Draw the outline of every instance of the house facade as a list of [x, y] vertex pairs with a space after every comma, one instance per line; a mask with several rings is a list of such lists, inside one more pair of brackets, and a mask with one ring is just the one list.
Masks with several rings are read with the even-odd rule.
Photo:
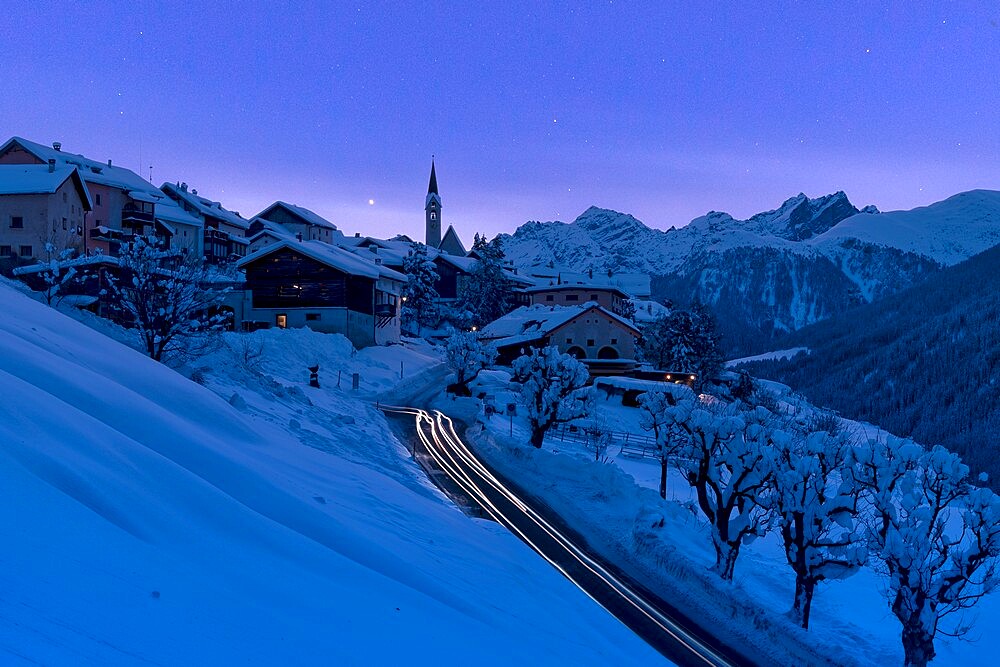
[[57, 252], [66, 248], [78, 249], [82, 247], [82, 227], [86, 214], [93, 209], [89, 192], [77, 169], [69, 167], [56, 167], [54, 161], [46, 165], [26, 164], [0, 164], [0, 267], [10, 267], [28, 260], [47, 258], [46, 246], [50, 244]]
[[156, 237], [161, 244], [170, 249], [201, 254], [203, 243], [203, 224], [199, 219], [186, 213], [160, 190], [130, 170], [115, 166], [110, 159], [105, 163], [64, 151], [57, 141], [50, 147], [18, 137], [13, 137], [0, 146], [0, 164], [45, 165], [54, 161], [56, 168], [68, 167], [77, 169], [91, 196], [93, 210], [85, 212], [82, 223], [81, 250], [83, 254], [102, 253], [108, 255], [116, 255], [121, 244], [130, 241], [137, 235]]
[[606, 309], [620, 316], [624, 313], [624, 306], [630, 296], [620, 289], [604, 285], [570, 284], [559, 284], [545, 286], [529, 287], [523, 291], [529, 296], [532, 305], [562, 306], [573, 305], [589, 302], [594, 302]]
[[285, 239], [274, 243], [240, 260], [237, 266], [245, 271], [246, 281], [242, 301], [236, 314], [244, 329], [279, 327], [308, 327], [316, 331], [344, 334], [357, 348], [399, 342], [401, 294], [405, 276], [373, 262], [366, 261], [343, 249], [320, 242]]
[[265, 221], [279, 225], [291, 235], [304, 241], [320, 241], [326, 243], [333, 243], [342, 235], [334, 224], [308, 209], [281, 201], [277, 201], [256, 215], [249, 228], [249, 235], [253, 236], [266, 228]]
[[246, 237], [251, 222], [244, 219], [236, 213], [227, 210], [219, 203], [199, 195], [197, 190], [189, 190], [187, 183], [174, 184], [164, 183], [160, 189], [188, 214], [200, 219], [203, 225], [203, 254], [205, 261], [214, 264], [221, 264], [242, 258], [248, 254], [249, 241]]
[[570, 306], [556, 306], [534, 305], [519, 308], [484, 327], [481, 333], [482, 340], [497, 345], [500, 363], [508, 364], [532, 348], [556, 346], [560, 352], [569, 354], [583, 361], [593, 375], [616, 375], [629, 373], [636, 368], [637, 341], [641, 333], [632, 323], [593, 302]]

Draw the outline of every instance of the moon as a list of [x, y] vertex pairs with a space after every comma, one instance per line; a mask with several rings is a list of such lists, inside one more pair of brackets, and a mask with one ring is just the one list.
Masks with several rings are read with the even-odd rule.
[[375, 202], [374, 199], [370, 199], [369, 198], [368, 203], [370, 206], [374, 205]]

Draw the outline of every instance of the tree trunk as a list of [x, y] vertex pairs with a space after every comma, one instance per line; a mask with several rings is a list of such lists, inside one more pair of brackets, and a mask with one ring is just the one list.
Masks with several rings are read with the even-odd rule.
[[546, 430], [545, 428], [537, 427], [537, 426], [532, 428], [530, 439], [531, 444], [536, 448], [541, 449], [543, 443]]
[[659, 493], [661, 498], [665, 500], [666, 494], [667, 472], [667, 461], [665, 458], [661, 458], [661, 465], [660, 478]]
[[811, 608], [811, 604], [815, 587], [815, 582], [802, 576], [797, 573], [795, 585], [795, 594], [793, 606], [790, 614], [793, 620], [803, 628], [808, 630]]
[[926, 631], [921, 623], [917, 620], [904, 627], [902, 633], [902, 642], [904, 650], [904, 664], [908, 667], [925, 667], [935, 656], [933, 636]]
[[732, 581], [736, 561], [739, 553], [738, 546], [734, 547], [726, 542], [716, 541], [714, 543], [716, 554], [716, 563], [713, 569], [724, 581]]

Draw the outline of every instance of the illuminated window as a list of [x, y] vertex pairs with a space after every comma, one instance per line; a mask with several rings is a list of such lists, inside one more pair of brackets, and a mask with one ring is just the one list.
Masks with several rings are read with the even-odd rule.
[[287, 328], [287, 314], [276, 314], [276, 326], [280, 328]]

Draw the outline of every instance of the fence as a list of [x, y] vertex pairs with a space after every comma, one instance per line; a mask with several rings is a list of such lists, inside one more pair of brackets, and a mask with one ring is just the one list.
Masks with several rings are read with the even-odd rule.
[[[612, 439], [620, 449], [620, 454], [642, 457], [658, 458], [658, 451], [655, 438], [651, 435], [642, 434], [620, 431], [610, 431]], [[563, 442], [568, 441], [581, 443], [585, 445], [589, 444], [595, 436], [595, 429], [568, 424], [558, 424], [549, 430], [548, 437]]]

